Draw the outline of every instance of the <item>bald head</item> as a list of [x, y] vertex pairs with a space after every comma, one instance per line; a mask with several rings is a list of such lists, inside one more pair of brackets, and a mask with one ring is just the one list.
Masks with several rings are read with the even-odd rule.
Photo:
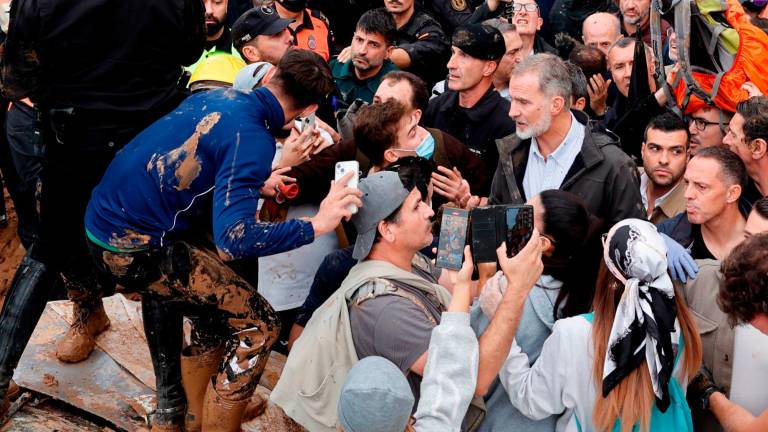
[[621, 24], [618, 17], [609, 13], [599, 12], [589, 16], [583, 21], [582, 34], [584, 44], [598, 49], [607, 55], [609, 49], [617, 40], [621, 38]]

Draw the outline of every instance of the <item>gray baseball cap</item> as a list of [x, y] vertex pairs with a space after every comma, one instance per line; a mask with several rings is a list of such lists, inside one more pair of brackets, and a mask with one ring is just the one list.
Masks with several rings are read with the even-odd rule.
[[374, 356], [369, 356], [356, 363], [351, 369], [342, 388], [337, 410], [339, 421], [345, 432], [403, 432], [410, 418], [415, 400], [408, 383], [402, 371], [394, 364], [385, 358]]
[[267, 62], [256, 62], [246, 66], [239, 71], [236, 76], [233, 84], [233, 88], [240, 90], [250, 91], [265, 84], [262, 81], [265, 75], [275, 66]]
[[357, 231], [357, 237], [353, 253], [353, 258], [360, 260], [364, 259], [370, 253], [376, 234], [378, 223], [399, 208], [410, 192], [405, 188], [396, 172], [383, 171], [375, 173], [360, 181], [359, 189], [362, 193], [362, 206], [351, 219]]

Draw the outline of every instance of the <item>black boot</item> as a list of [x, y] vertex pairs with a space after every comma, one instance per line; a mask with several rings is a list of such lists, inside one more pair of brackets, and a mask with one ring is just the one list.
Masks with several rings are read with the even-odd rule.
[[143, 323], [155, 374], [157, 394], [157, 410], [152, 423], [159, 426], [179, 425], [183, 427], [186, 404], [184, 392], [181, 381], [181, 355], [183, 334], [182, 329], [182, 315], [178, 307], [153, 295], [144, 294], [142, 298], [142, 305]]
[[0, 401], [4, 397], [15, 369], [28, 342], [43, 312], [57, 275], [48, 269], [46, 265], [29, 257], [29, 253], [23, 260], [16, 272], [0, 316]]

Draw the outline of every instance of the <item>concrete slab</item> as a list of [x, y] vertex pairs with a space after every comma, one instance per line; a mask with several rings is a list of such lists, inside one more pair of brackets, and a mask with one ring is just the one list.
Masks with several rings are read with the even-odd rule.
[[[130, 403], [132, 399], [154, 395], [154, 390], [144, 384], [98, 346], [88, 359], [76, 364], [64, 364], [55, 357], [55, 341], [68, 330], [69, 325], [49, 303], [22, 357], [14, 376], [15, 381], [21, 386], [50, 396], [93, 414], [124, 430], [138, 430], [146, 425], [142, 418], [132, 409]], [[135, 345], [129, 339], [122, 342], [128, 346]], [[113, 326], [119, 328], [120, 324], [113, 321]]]

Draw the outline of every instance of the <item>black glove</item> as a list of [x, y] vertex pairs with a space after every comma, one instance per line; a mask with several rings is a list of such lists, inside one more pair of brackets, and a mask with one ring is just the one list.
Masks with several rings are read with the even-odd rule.
[[709, 399], [713, 392], [718, 392], [725, 393], [714, 383], [714, 379], [710, 370], [706, 366], [702, 365], [698, 374], [693, 378], [689, 384], [688, 389], [689, 400], [698, 401], [700, 407], [704, 410], [709, 410], [710, 406]]

